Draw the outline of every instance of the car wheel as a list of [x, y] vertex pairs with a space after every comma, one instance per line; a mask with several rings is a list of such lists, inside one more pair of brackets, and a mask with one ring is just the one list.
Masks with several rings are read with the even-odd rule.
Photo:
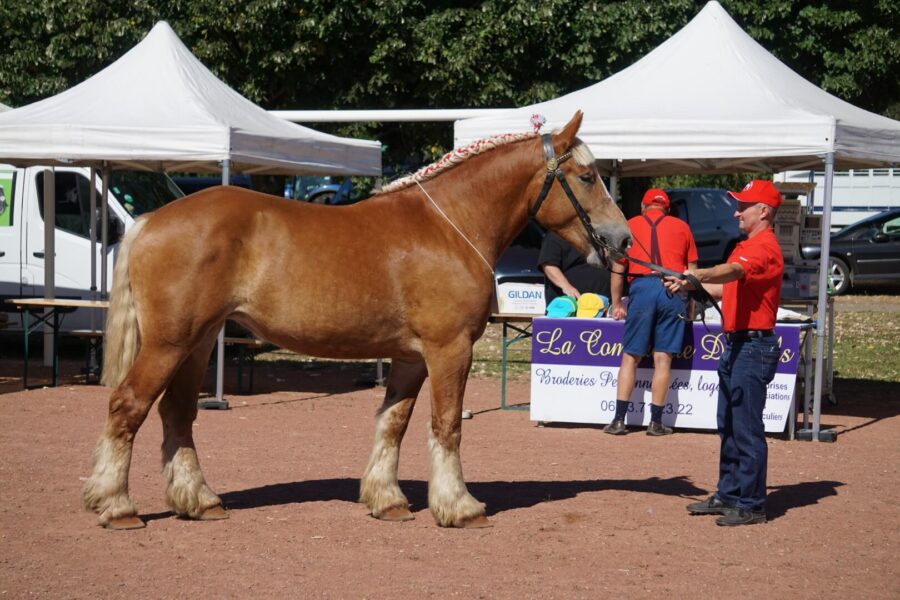
[[330, 204], [335, 195], [335, 192], [325, 192], [318, 194], [310, 199], [310, 202], [316, 204]]
[[844, 294], [850, 287], [851, 281], [850, 274], [850, 270], [846, 262], [839, 258], [835, 257], [831, 257], [829, 264], [829, 276], [832, 290], [835, 295]]

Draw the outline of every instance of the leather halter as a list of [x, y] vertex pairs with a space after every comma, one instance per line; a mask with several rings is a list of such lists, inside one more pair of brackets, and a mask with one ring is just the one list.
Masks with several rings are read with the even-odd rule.
[[541, 134], [544, 157], [546, 161], [547, 171], [543, 186], [536, 200], [529, 211], [529, 217], [533, 219], [536, 215], [551, 189], [554, 179], [558, 180], [571, 203], [576, 213], [587, 232], [590, 243], [597, 252], [604, 267], [609, 268], [608, 259], [606, 255], [606, 250], [613, 250], [606, 241], [601, 238], [592, 227], [590, 219], [572, 191], [560, 166], [564, 162], [572, 157], [571, 150], [558, 157], [556, 155], [553, 147], [551, 134]]

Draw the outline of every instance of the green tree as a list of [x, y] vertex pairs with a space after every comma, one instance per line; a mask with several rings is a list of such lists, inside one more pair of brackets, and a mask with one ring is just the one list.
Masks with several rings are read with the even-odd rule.
[[[706, 3], [700, 0], [618, 1], [448, 0], [167, 0], [0, 0], [0, 45], [0, 102], [17, 106], [56, 94], [106, 67], [140, 40], [158, 19], [166, 19], [194, 54], [218, 76], [251, 100], [268, 109], [300, 109], [506, 107], [546, 100], [585, 87], [630, 65], [685, 25]], [[814, 5], [798, 0], [721, 0], [725, 8], [760, 43], [805, 78], [849, 102], [898, 119], [900, 113], [900, 38], [897, 34], [899, 5], [889, 1], [822, 0]], [[432, 160], [452, 147], [450, 124], [353, 123], [311, 125], [337, 134], [381, 139], [386, 145], [385, 164], [405, 169]]]

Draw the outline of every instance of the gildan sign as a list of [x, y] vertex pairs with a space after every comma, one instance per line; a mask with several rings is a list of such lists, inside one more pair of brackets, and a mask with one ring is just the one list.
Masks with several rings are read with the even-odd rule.
[[502, 314], [523, 314], [544, 315], [546, 311], [544, 292], [544, 285], [512, 282], [497, 285], [498, 312]]
[[[603, 424], [611, 421], [615, 413], [616, 380], [621, 359], [624, 322], [607, 319], [560, 319], [536, 318], [532, 324], [531, 419], [539, 421], [594, 423]], [[709, 329], [701, 323], [688, 325], [682, 350], [673, 360], [671, 380], [663, 413], [663, 422], [677, 427], [715, 429], [718, 392], [718, 361], [724, 349], [724, 341], [719, 324], [710, 324]], [[800, 356], [800, 325], [780, 325], [775, 329], [781, 348], [781, 356], [775, 377], [769, 386], [763, 418], [767, 432], [783, 432], [790, 411]], [[640, 363], [626, 421], [630, 425], [646, 425], [649, 421], [650, 388], [653, 371], [651, 358], [647, 357]]]

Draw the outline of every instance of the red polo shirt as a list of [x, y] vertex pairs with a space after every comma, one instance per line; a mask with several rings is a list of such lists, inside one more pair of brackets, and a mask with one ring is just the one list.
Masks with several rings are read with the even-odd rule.
[[[684, 272], [688, 264], [699, 259], [694, 239], [687, 223], [675, 217], [669, 216], [657, 210], [650, 210], [646, 214], [656, 225], [662, 266], [680, 273]], [[653, 263], [649, 254], [651, 250], [651, 226], [642, 214], [628, 220], [628, 225], [634, 239], [626, 256]], [[632, 262], [628, 268], [631, 275], [640, 275], [650, 273], [651, 269]]]
[[784, 267], [782, 252], [772, 229], [768, 228], [753, 237], [738, 243], [726, 262], [739, 264], [744, 268], [745, 278], [724, 284], [723, 288], [722, 309], [724, 318], [723, 329], [728, 332], [750, 329], [774, 329], [779, 304]]

